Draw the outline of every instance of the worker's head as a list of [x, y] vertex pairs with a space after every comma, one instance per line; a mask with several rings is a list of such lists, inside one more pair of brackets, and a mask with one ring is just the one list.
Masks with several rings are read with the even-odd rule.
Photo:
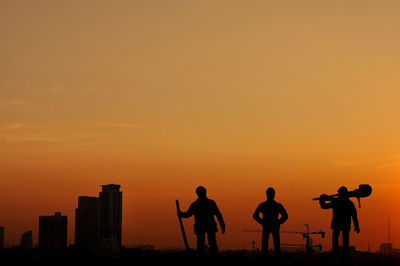
[[348, 197], [348, 190], [345, 186], [341, 186], [338, 190], [339, 197], [341, 198]]
[[267, 199], [270, 200], [274, 199], [275, 197], [275, 190], [271, 187], [269, 187], [266, 191]]
[[200, 198], [206, 198], [206, 192], [207, 192], [205, 187], [201, 186], [198, 186], [196, 189], [196, 193], [199, 199]]

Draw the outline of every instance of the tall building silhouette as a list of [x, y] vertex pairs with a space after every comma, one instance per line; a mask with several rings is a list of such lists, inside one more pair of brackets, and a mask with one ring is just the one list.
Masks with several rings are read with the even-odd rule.
[[67, 216], [62, 216], [60, 212], [56, 212], [54, 216], [39, 216], [39, 249], [46, 251], [56, 251], [61, 250], [67, 248]]
[[0, 249], [1, 251], [4, 247], [4, 227], [0, 227]]
[[24, 233], [23, 233], [21, 237], [20, 246], [23, 249], [32, 249], [33, 247], [33, 242], [32, 231], [28, 231]]
[[82, 249], [93, 249], [97, 247], [99, 239], [99, 198], [95, 197], [83, 196], [78, 196], [78, 207], [75, 211], [75, 247]]
[[102, 185], [102, 190], [99, 194], [100, 204], [100, 237], [101, 241], [110, 241], [118, 246], [121, 246], [122, 234], [122, 192], [118, 189], [120, 189], [120, 185], [112, 184], [107, 185]]

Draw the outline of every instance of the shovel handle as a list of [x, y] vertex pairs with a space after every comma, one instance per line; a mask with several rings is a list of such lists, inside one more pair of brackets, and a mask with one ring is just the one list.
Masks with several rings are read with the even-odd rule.
[[[189, 247], [185, 231], [182, 220], [182, 219], [178, 214], [178, 218], [179, 222], [182, 235], [184, 243], [186, 250], [189, 250]], [[176, 204], [177, 212], [180, 212], [180, 207], [179, 202], [180, 201], [176, 200]]]

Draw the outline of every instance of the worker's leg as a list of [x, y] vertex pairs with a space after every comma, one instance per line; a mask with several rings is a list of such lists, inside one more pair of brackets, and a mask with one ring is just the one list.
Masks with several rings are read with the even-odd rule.
[[216, 255], [218, 251], [218, 248], [216, 240], [216, 233], [214, 232], [209, 232], [207, 233], [208, 243], [210, 248], [211, 254]]
[[274, 229], [272, 232], [274, 247], [274, 252], [276, 257], [279, 257], [281, 253], [280, 246], [280, 234], [279, 229]]
[[204, 254], [205, 240], [205, 233], [203, 232], [197, 232], [197, 250], [199, 254]]
[[262, 251], [263, 255], [268, 255], [268, 248], [269, 236], [270, 232], [268, 230], [264, 229], [263, 228], [262, 235]]
[[332, 249], [334, 254], [338, 254], [339, 250], [339, 240], [340, 230], [338, 229], [333, 229], [332, 234]]
[[350, 230], [346, 230], [346, 229], [342, 231], [343, 243], [343, 253], [346, 257], [348, 255], [349, 249], [349, 236]]

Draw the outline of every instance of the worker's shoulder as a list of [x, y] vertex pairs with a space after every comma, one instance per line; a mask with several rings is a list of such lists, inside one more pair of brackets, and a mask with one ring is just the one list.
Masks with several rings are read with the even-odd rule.
[[210, 199], [207, 198], [209, 204], [216, 205], [216, 202], [214, 200]]
[[205, 199], [198, 199], [191, 204], [195, 206], [198, 205], [203, 205], [205, 204], [216, 205], [215, 201], [207, 198]]
[[280, 203], [275, 201], [275, 205], [277, 208], [284, 209], [284, 208], [283, 204]]
[[356, 207], [355, 206], [354, 202], [350, 199], [348, 199], [347, 202], [348, 205], [352, 207]]
[[195, 206], [199, 205], [200, 201], [199, 203], [199, 199], [196, 200], [191, 203], [191, 206], [195, 207]]
[[258, 206], [258, 208], [260, 208], [264, 207], [268, 205], [267, 201], [263, 201], [265, 202], [261, 202]]

